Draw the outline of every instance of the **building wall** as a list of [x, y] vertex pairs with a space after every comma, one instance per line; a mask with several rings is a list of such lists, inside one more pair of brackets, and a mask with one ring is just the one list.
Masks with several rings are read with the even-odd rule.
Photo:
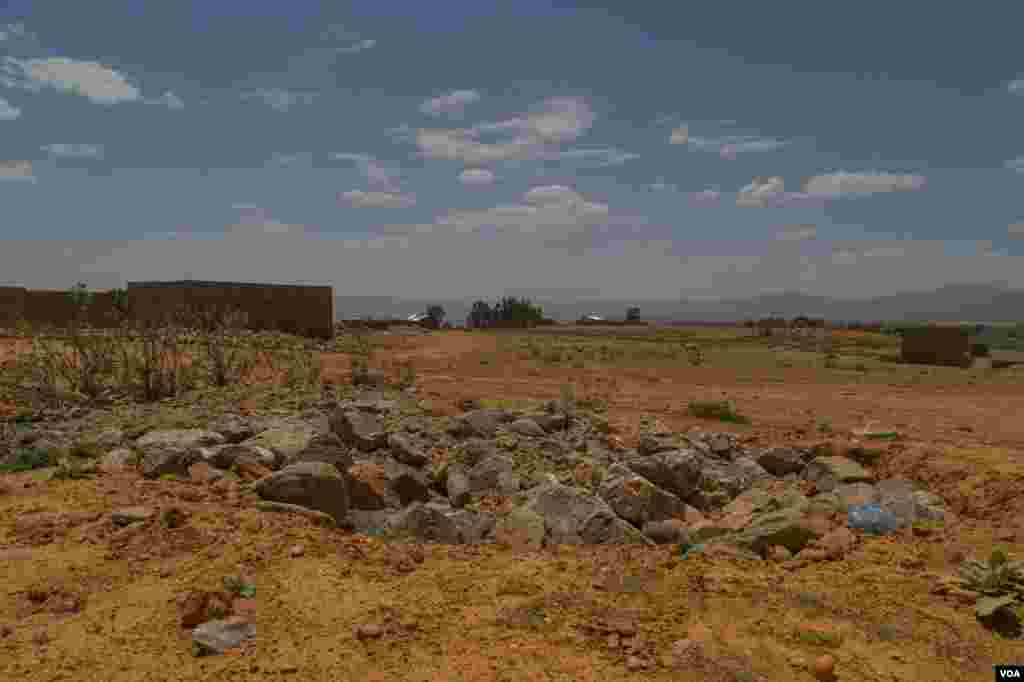
[[970, 360], [970, 335], [964, 329], [945, 327], [927, 327], [923, 328], [903, 330], [901, 347], [901, 359], [907, 363], [968, 367]]
[[333, 287], [327, 286], [284, 285], [210, 282], [129, 282], [127, 287], [129, 303], [144, 319], [158, 320], [183, 306], [212, 307], [227, 306], [236, 307], [247, 316], [247, 325], [250, 329], [273, 330], [322, 338], [333, 337], [334, 315]]
[[[322, 338], [333, 337], [334, 295], [331, 286], [311, 286], [200, 282], [145, 282], [127, 284], [127, 299], [134, 316], [141, 321], [161, 323], [186, 306], [204, 305], [237, 307], [246, 314], [249, 329], [276, 330]], [[0, 328], [14, 328], [20, 318], [37, 327], [66, 327], [75, 314], [75, 308], [66, 291], [29, 290], [19, 287], [0, 287]], [[87, 307], [85, 320], [91, 327], [110, 328], [116, 325], [112, 292], [93, 292], [93, 304]]]
[[22, 287], [13, 287], [5, 286], [0, 288], [0, 328], [9, 329], [13, 329], [19, 321], [24, 316], [26, 289]]

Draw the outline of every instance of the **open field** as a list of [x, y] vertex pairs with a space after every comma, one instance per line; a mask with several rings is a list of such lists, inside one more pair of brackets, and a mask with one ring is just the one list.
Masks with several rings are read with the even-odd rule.
[[[830, 446], [839, 453], [859, 445], [874, 450], [876, 477], [906, 476], [946, 500], [950, 522], [883, 537], [861, 536], [841, 560], [783, 564], [708, 553], [681, 558], [677, 546], [559, 546], [526, 553], [499, 546], [417, 544], [316, 527], [299, 517], [256, 512], [245, 492], [179, 480], [144, 480], [134, 471], [110, 471], [88, 480], [48, 481], [46, 469], [0, 476], [0, 628], [0, 679], [202, 680], [211, 679], [378, 680], [814, 680], [808, 666], [825, 653], [835, 657], [838, 680], [990, 680], [993, 663], [1024, 663], [1024, 640], [1000, 637], [975, 620], [969, 594], [937, 588], [966, 555], [987, 558], [993, 546], [1005, 546], [1012, 559], [1024, 558], [1024, 371], [910, 366], [897, 363], [898, 340], [873, 333], [834, 332], [834, 359], [817, 353], [772, 349], [744, 328], [559, 328], [495, 332], [373, 333], [366, 336], [367, 361], [391, 379], [413, 367], [421, 412], [437, 419], [458, 414], [463, 400], [477, 400], [485, 406], [525, 410], [573, 392], [576, 401], [605, 417], [626, 448], [637, 448], [643, 420], [655, 417], [674, 432], [696, 427], [735, 434], [743, 446]], [[257, 589], [251, 618], [258, 637], [232, 655], [193, 658], [188, 633], [179, 626], [181, 600], [197, 587], [215, 589], [225, 575], [242, 575]], [[240, 414], [295, 413], [305, 408], [257, 385], [210, 397], [173, 399], [159, 405], [163, 420], [185, 428], [224, 408]], [[138, 506], [166, 509], [170, 504], [185, 510], [189, 524], [176, 530], [155, 524], [111, 530], [106, 520], [114, 509]], [[690, 415], [690, 401], [728, 401], [749, 423], [710, 422]], [[347, 386], [354, 352], [323, 352], [323, 380]], [[136, 411], [117, 408], [93, 426], [130, 428]], [[671, 664], [673, 641], [693, 641], [702, 653]], [[26, 342], [4, 339], [0, 363], [28, 350]], [[874, 441], [857, 433], [864, 427], [898, 432], [898, 438]], [[696, 344], [704, 351], [701, 365], [691, 366], [685, 344]], [[9, 403], [0, 406], [13, 416], [25, 407]]]

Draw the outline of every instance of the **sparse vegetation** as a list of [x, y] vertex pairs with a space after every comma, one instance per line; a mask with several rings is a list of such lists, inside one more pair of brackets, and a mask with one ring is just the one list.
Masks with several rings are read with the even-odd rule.
[[688, 412], [693, 416], [700, 418], [738, 424], [749, 424], [750, 420], [746, 417], [736, 412], [732, 404], [728, 401], [691, 401], [688, 405]]

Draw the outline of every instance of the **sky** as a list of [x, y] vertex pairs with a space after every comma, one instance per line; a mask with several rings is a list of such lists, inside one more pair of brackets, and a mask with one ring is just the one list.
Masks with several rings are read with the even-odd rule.
[[929, 289], [952, 283], [990, 283], [1024, 289], [1024, 53], [1019, 48], [1024, 4], [998, 2], [981, 12], [964, 3], [862, 1], [847, 7], [818, 2], [614, 3], [449, 1], [441, 3], [276, 1], [8, 0], [0, 9], [0, 284], [59, 289], [81, 282], [100, 289], [140, 280], [196, 279], [333, 285], [338, 295], [410, 298], [491, 298], [526, 289], [554, 298], [661, 299], [731, 298], [786, 291], [853, 299]]

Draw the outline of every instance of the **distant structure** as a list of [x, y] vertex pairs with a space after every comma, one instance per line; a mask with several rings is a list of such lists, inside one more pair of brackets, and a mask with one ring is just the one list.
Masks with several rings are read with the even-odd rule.
[[[248, 327], [253, 330], [272, 330], [321, 338], [332, 338], [334, 330], [334, 299], [332, 286], [315, 286], [181, 280], [156, 282], [128, 282], [126, 289], [128, 307], [134, 319], [145, 322], [161, 322], [183, 308], [212, 306], [236, 308], [246, 315]], [[78, 312], [65, 291], [28, 290], [22, 287], [1, 287], [0, 292], [0, 327], [13, 328], [21, 319], [35, 326], [60, 328], [67, 326]], [[95, 328], [111, 328], [115, 326], [113, 291], [94, 292], [93, 302], [87, 310], [86, 323]]]
[[906, 363], [967, 367], [971, 365], [971, 336], [967, 330], [957, 327], [926, 326], [928, 327], [908, 328], [903, 330], [901, 336], [901, 360]]

